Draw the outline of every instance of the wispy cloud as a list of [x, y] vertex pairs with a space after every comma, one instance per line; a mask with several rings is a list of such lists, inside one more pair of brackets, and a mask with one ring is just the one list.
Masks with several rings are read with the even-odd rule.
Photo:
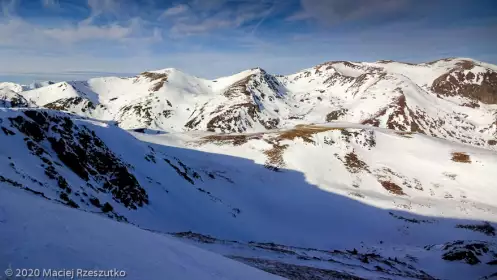
[[88, 0], [88, 6], [90, 7], [92, 14], [92, 16], [97, 16], [106, 13], [114, 13], [118, 12], [121, 8], [121, 3], [123, 3], [123, 1], [113, 0]]
[[168, 8], [162, 13], [161, 17], [165, 18], [170, 17], [177, 16], [183, 14], [189, 10], [189, 6], [185, 4], [179, 4], [172, 7]]
[[127, 38], [131, 34], [132, 30], [130, 27], [125, 27], [117, 25], [99, 26], [81, 24], [81, 25], [65, 27], [66, 28], [60, 28], [46, 29], [41, 31], [49, 37], [64, 43], [74, 43], [87, 40], [117, 40]]
[[5, 39], [0, 40], [0, 46], [6, 46], [26, 48], [31, 48], [36, 47], [41, 49], [46, 48], [51, 48], [58, 49], [62, 45], [73, 45], [77, 43], [96, 41], [100, 42], [113, 41], [118, 41], [122, 43], [126, 41], [141, 40], [152, 37], [159, 38], [160, 31], [154, 30], [145, 36], [140, 23], [132, 20], [124, 26], [116, 23], [104, 25], [95, 25], [84, 22], [76, 24], [66, 23], [57, 25], [57, 27], [49, 27], [32, 24], [19, 18], [12, 18], [0, 23], [0, 37]]
[[493, 34], [497, 33], [497, 17], [490, 12], [497, 7], [496, 2], [483, 0], [478, 6], [463, 0], [417, 1], [409, 0], [177, 0], [173, 2], [154, 0], [0, 0], [2, 11], [0, 18], [0, 77], [25, 74], [31, 77], [57, 77], [68, 79], [79, 70], [84, 77], [109, 73], [137, 73], [149, 69], [176, 67], [199, 76], [212, 77], [226, 75], [249, 68], [258, 66], [275, 73], [288, 73], [329, 60], [362, 60], [395, 59], [417, 61], [428, 60], [443, 56], [465, 56], [497, 63], [496, 38]]
[[170, 30], [172, 35], [188, 35], [203, 34], [219, 30], [237, 29], [248, 23], [253, 23], [257, 27], [267, 16], [272, 4], [264, 1], [258, 2], [249, 2], [241, 1], [227, 7], [223, 6], [232, 2], [219, 0], [213, 1], [204, 1], [192, 0], [189, 5], [183, 4], [177, 5], [169, 8], [164, 12], [163, 17], [168, 18], [172, 26]]

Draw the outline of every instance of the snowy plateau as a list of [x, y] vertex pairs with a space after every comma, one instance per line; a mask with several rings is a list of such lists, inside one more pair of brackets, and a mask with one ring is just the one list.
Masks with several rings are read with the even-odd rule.
[[22, 269], [63, 271], [92, 270], [123, 270], [127, 279], [487, 279], [497, 278], [497, 66], [467, 58], [451, 58], [420, 64], [385, 61], [370, 62], [330, 61], [285, 77], [257, 68], [213, 80], [202, 79], [171, 68], [145, 72], [133, 77], [102, 77], [84, 81], [46, 82], [23, 85], [5, 82], [0, 86], [0, 279], [29, 279], [15, 276]]

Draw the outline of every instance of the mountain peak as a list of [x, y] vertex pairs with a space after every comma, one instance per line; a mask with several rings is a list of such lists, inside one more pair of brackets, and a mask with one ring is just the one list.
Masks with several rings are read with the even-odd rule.
[[267, 73], [265, 70], [260, 67], [257, 67], [249, 69], [252, 71], [259, 72], [264, 74]]
[[175, 68], [165, 68], [161, 69], [153, 70], [146, 71], [140, 74], [147, 73], [164, 74], [168, 74], [174, 72], [181, 72], [181, 71]]

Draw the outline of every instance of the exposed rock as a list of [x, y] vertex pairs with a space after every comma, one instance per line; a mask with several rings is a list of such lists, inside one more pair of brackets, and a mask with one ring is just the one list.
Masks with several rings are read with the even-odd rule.
[[431, 89], [436, 93], [443, 96], [456, 96], [456, 95], [464, 97], [487, 104], [497, 104], [497, 72], [488, 69], [486, 72], [474, 73], [470, 71], [474, 66], [473, 62], [468, 61], [459, 63], [460, 69], [454, 69], [434, 80]]
[[[61, 161], [83, 180], [87, 181], [91, 178], [97, 182], [102, 183], [103, 188], [127, 208], [135, 209], [149, 202], [147, 195], [134, 176], [128, 171], [128, 167], [115, 155], [95, 133], [84, 126], [76, 126], [70, 118], [57, 116], [33, 110], [28, 110], [23, 113], [32, 121], [20, 116], [10, 119], [12, 125], [35, 142], [27, 141], [27, 147], [40, 157], [45, 152], [36, 144], [47, 139], [51, 147]], [[54, 168], [49, 168], [47, 175], [58, 181], [59, 186], [66, 186], [67, 182], [55, 172]]]

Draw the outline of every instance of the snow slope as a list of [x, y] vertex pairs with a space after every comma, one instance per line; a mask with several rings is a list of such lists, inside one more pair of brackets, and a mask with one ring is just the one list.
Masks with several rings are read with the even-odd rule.
[[[3, 266], [2, 272], [10, 267], [16, 274], [16, 269], [39, 269], [42, 276], [50, 270], [69, 271], [76, 274], [78, 269], [103, 271], [116, 270], [122, 273], [117, 276], [100, 278], [116, 279], [280, 279], [278, 277], [190, 245], [185, 244], [166, 235], [149, 232], [127, 224], [120, 223], [88, 213], [75, 210], [40, 199], [30, 194], [17, 189], [0, 187], [0, 248], [0, 262]], [[46, 277], [42, 279], [57, 279], [61, 277]]]
[[[56, 203], [105, 216], [150, 230], [184, 236], [186, 232], [212, 236], [220, 240], [233, 240], [240, 243], [268, 247], [269, 253], [249, 254], [252, 249], [238, 251], [228, 246], [209, 247], [208, 249], [287, 277], [282, 271], [274, 271], [266, 263], [276, 261], [304, 273], [294, 265], [326, 269], [328, 274], [338, 272], [367, 279], [383, 277], [408, 278], [413, 273], [420, 275], [424, 272], [433, 277], [466, 280], [468, 275], [486, 276], [490, 274], [497, 219], [497, 206], [492, 198], [496, 195], [494, 186], [497, 161], [496, 152], [417, 134], [398, 132], [349, 123], [300, 126], [290, 129], [271, 130], [265, 133], [223, 134], [200, 132], [181, 134], [163, 134], [127, 132], [112, 124], [45, 109], [1, 109], [0, 189], [19, 188]], [[287, 253], [274, 253], [273, 243], [284, 248], [297, 247], [306, 249], [299, 255], [320, 251], [340, 250], [342, 258], [354, 258], [355, 266], [329, 266], [324, 261], [288, 258]], [[478, 256], [478, 265], [470, 266], [464, 258], [450, 262], [441, 258], [451, 250], [450, 243], [459, 241], [480, 243], [488, 249], [486, 255]], [[359, 258], [372, 253], [377, 254], [375, 266], [364, 266]], [[395, 269], [388, 267], [388, 257], [400, 261]], [[361, 256], [346, 252], [360, 249]]]

